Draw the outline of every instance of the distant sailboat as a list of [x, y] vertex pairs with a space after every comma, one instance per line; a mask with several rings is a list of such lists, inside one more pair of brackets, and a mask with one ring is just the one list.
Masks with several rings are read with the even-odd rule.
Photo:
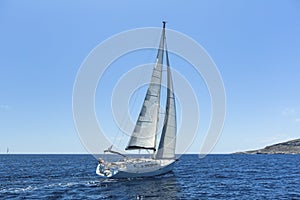
[[6, 153], [9, 154], [9, 148], [7, 146], [7, 150]]
[[[158, 53], [157, 52], [156, 62], [152, 74], [150, 83], [137, 121], [133, 133], [125, 150], [153, 150], [153, 155], [149, 158], [129, 158], [123, 155], [125, 157], [122, 161], [114, 162], [107, 162], [99, 158], [99, 163], [95, 172], [102, 177], [107, 178], [119, 178], [146, 177], [164, 174], [171, 171], [176, 160], [175, 152], [177, 127], [176, 120], [176, 109], [172, 78], [166, 42], [165, 29], [166, 22], [163, 22], [163, 26]], [[164, 54], [166, 54], [167, 76], [167, 83], [166, 112], [164, 120], [164, 125], [162, 130], [158, 148], [156, 146], [158, 126], [159, 111], [162, 75], [163, 60]], [[106, 152], [122, 155], [121, 153], [112, 150], [112, 145]]]

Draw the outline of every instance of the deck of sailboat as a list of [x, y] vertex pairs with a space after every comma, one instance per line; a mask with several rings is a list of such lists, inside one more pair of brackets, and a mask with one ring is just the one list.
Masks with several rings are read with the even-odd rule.
[[158, 165], [163, 166], [169, 164], [177, 160], [172, 158], [168, 159], [161, 159], [145, 158], [141, 157], [143, 158], [124, 158], [124, 159], [113, 162], [106, 162], [101, 159], [99, 159], [99, 164], [102, 164], [109, 167], [112, 166], [118, 166], [119, 170], [120, 169], [130, 166], [130, 165], [147, 167], [152, 166], [156, 166], [154, 165], [160, 166]]

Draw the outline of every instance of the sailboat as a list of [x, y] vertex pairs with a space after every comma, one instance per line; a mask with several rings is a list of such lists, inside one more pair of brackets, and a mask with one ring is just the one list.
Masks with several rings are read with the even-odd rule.
[[[167, 47], [165, 30], [166, 22], [163, 20], [163, 25], [160, 42], [155, 64], [152, 73], [151, 79], [145, 96], [144, 101], [132, 134], [125, 150], [142, 150], [153, 151], [148, 158], [130, 158], [116, 151], [112, 151], [112, 146], [104, 151], [120, 155], [124, 157], [122, 160], [115, 162], [107, 162], [100, 158], [98, 160], [98, 165], [95, 172], [102, 177], [107, 178], [125, 178], [146, 177], [160, 175], [170, 172], [173, 168], [176, 158], [175, 152], [176, 142], [176, 134], [177, 130], [175, 97], [173, 88], [173, 84], [168, 53]], [[159, 144], [157, 149], [157, 138], [159, 114], [159, 107], [161, 99], [162, 74], [163, 68], [163, 60], [164, 54], [166, 54], [167, 76], [167, 84], [166, 107], [163, 126], [161, 131]]]

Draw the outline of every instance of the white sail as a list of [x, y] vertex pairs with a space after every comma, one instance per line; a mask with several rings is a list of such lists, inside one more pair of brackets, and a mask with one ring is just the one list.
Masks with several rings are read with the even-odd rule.
[[128, 144], [125, 150], [142, 149], [147, 149], [156, 150], [156, 140], [158, 120], [159, 112], [160, 98], [162, 71], [163, 59], [164, 49], [165, 29], [164, 25], [162, 33], [158, 52], [155, 65], [152, 74], [151, 81], [148, 88], [145, 99], [133, 132]]
[[167, 70], [167, 98], [166, 109], [165, 122], [163, 128], [159, 145], [158, 150], [156, 155], [156, 159], [173, 159], [175, 158], [176, 136], [177, 129], [176, 120], [176, 112], [175, 97], [173, 87], [172, 78], [169, 61], [167, 48], [166, 50]]

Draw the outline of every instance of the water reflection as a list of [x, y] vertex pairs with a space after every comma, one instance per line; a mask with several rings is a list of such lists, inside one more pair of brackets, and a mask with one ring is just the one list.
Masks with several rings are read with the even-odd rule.
[[178, 199], [178, 195], [180, 191], [180, 187], [176, 178], [175, 174], [171, 172], [165, 175], [148, 178], [124, 179], [110, 179], [102, 180], [99, 188], [101, 189], [101, 194], [105, 196], [110, 198], [123, 199], [152, 199]]

